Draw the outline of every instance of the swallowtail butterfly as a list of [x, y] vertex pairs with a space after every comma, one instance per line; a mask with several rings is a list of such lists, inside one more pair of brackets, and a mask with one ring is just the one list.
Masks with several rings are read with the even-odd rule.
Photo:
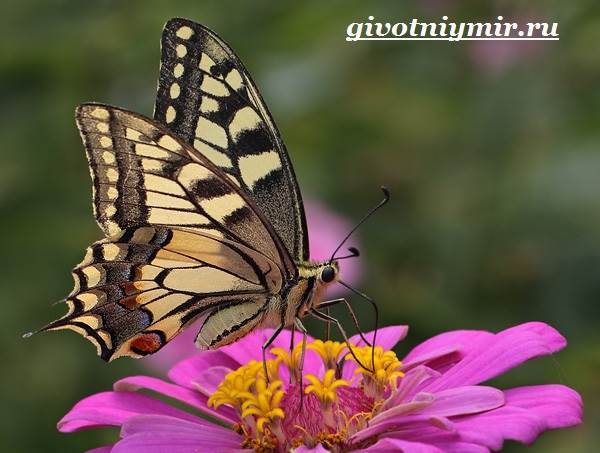
[[171, 19], [164, 28], [158, 92], [153, 119], [120, 108], [94, 103], [79, 105], [75, 119], [85, 145], [93, 183], [94, 216], [106, 237], [90, 246], [82, 262], [72, 271], [76, 287], [66, 299], [68, 313], [41, 330], [71, 329], [95, 344], [99, 354], [105, 361], [124, 356], [139, 357], [156, 352], [196, 318], [204, 318], [195, 342], [202, 349], [217, 348], [232, 342], [258, 327], [275, 327], [275, 334], [288, 325], [302, 328], [299, 319], [309, 312], [315, 315], [325, 287], [338, 279], [338, 261], [309, 262], [307, 229], [301, 196], [289, 157], [275, 125], [255, 85], [237, 56], [216, 34], [201, 25], [182, 19]]

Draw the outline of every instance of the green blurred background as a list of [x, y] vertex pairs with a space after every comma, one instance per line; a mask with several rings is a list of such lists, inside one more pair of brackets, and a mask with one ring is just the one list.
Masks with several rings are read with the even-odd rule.
[[[363, 289], [379, 301], [385, 323], [409, 323], [412, 333], [399, 351], [440, 331], [461, 328], [499, 329], [530, 320], [546, 320], [570, 339], [567, 350], [527, 365], [498, 380], [503, 385], [562, 382], [582, 392], [586, 405], [585, 425], [576, 429], [546, 433], [531, 451], [570, 452], [596, 451], [600, 438], [599, 386], [600, 206], [598, 201], [600, 168], [600, 58], [596, 47], [600, 36], [600, 6], [593, 0], [529, 2], [393, 1], [220, 2], [135, 0], [125, 1], [7, 0], [0, 7], [2, 18], [0, 194], [2, 251], [0, 335], [2, 350], [0, 421], [2, 452], [79, 451], [113, 441], [117, 431], [90, 431], [64, 436], [55, 431], [55, 423], [82, 396], [109, 388], [115, 379], [144, 371], [139, 362], [126, 359], [107, 365], [95, 356], [93, 346], [74, 334], [45, 334], [23, 341], [20, 335], [62, 314], [63, 308], [49, 305], [71, 291], [70, 268], [82, 258], [84, 248], [101, 235], [91, 214], [90, 184], [84, 152], [73, 122], [74, 106], [85, 101], [103, 101], [152, 115], [159, 58], [159, 39], [163, 24], [170, 17], [183, 16], [208, 25], [233, 46], [256, 79], [288, 145], [304, 195], [319, 199], [351, 218], [357, 218], [379, 198], [378, 185], [387, 184], [394, 201], [359, 232], [364, 254]], [[444, 13], [457, 21], [488, 20], [500, 14], [508, 18], [559, 21], [561, 41], [543, 43], [345, 42], [346, 24], [374, 15], [384, 21], [403, 21], [415, 17], [437, 21]], [[509, 444], [510, 451], [523, 451], [525, 447]]]

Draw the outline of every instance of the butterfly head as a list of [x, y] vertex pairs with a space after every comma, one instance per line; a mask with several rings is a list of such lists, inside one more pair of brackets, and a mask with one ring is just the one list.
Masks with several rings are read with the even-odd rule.
[[329, 261], [316, 261], [306, 262], [299, 264], [299, 274], [301, 278], [309, 278], [314, 279], [319, 286], [326, 286], [338, 280], [340, 271], [337, 259], [332, 261], [328, 260]]
[[339, 266], [337, 261], [330, 261], [332, 262], [327, 262], [322, 265], [319, 270], [318, 277], [321, 283], [328, 284], [334, 282], [337, 278], [339, 274]]

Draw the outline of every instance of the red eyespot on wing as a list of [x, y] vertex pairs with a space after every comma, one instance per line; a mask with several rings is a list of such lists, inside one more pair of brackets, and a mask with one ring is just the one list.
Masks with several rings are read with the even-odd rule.
[[163, 343], [162, 339], [160, 335], [156, 333], [147, 333], [141, 335], [135, 339], [131, 342], [130, 347], [133, 352], [137, 354], [144, 355], [151, 354], [157, 351], [161, 347]]

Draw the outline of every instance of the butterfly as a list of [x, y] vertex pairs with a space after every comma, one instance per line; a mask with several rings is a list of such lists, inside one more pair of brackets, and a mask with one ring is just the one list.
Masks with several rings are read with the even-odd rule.
[[177, 18], [166, 23], [162, 36], [160, 77], [153, 119], [117, 107], [94, 103], [80, 105], [76, 111], [76, 120], [86, 151], [93, 183], [94, 215], [106, 238], [89, 246], [82, 262], [73, 269], [74, 289], [65, 300], [69, 312], [40, 330], [73, 330], [92, 342], [103, 359], [109, 361], [122, 356], [140, 357], [157, 352], [193, 320], [203, 319], [195, 341], [200, 349], [213, 349], [231, 343], [257, 328], [274, 327], [271, 342], [283, 328], [291, 326], [304, 330], [300, 319], [309, 312], [327, 321], [328, 315], [318, 311], [326, 287], [339, 279], [339, 265], [334, 253], [329, 261], [310, 262], [306, 221], [300, 191], [284, 144], [254, 82], [234, 52], [215, 33], [197, 23]]

